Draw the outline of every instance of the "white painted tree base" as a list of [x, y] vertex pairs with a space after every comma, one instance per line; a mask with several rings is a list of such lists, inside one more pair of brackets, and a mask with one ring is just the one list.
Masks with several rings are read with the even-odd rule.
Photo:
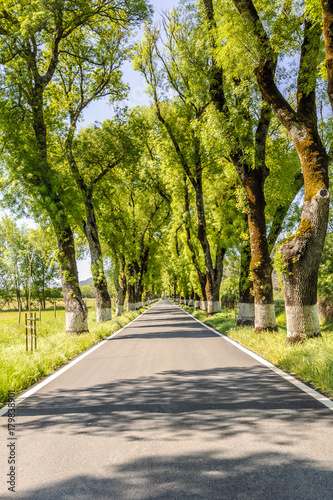
[[207, 305], [206, 301], [200, 301], [200, 308], [201, 310], [206, 311], [207, 309]]
[[116, 307], [115, 317], [116, 316], [121, 316], [123, 314], [124, 310], [124, 306], [122, 305], [117, 304]]
[[135, 303], [127, 303], [127, 311], [130, 311], [135, 309]]
[[112, 319], [112, 315], [111, 308], [98, 308], [96, 314], [96, 320], [97, 322], [101, 322], [108, 321]]
[[318, 315], [317, 304], [309, 306], [286, 306], [287, 328], [287, 340], [292, 338], [309, 337], [316, 336], [320, 335], [320, 328]]
[[237, 320], [239, 324], [254, 324], [255, 316], [255, 308], [254, 303], [241, 303], [241, 301], [238, 305], [238, 318]]
[[66, 324], [66, 332], [80, 333], [88, 331], [88, 326], [87, 315], [81, 314], [83, 313], [78, 314], [75, 312], [65, 312]]
[[188, 302], [188, 304], [191, 308], [192, 306], [193, 308], [194, 302], [191, 298]]
[[221, 312], [221, 308], [220, 303], [219, 301], [207, 301], [207, 312], [208, 314], [212, 314], [216, 313]]
[[255, 304], [255, 329], [260, 330], [270, 329], [274, 329], [276, 326], [275, 309], [274, 304]]
[[200, 309], [200, 301], [198, 300], [197, 299], [194, 303], [195, 310], [196, 309]]

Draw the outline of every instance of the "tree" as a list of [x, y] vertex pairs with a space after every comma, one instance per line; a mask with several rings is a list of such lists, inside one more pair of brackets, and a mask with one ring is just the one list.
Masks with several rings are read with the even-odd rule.
[[[284, 262], [285, 271], [283, 278], [287, 319], [287, 343], [295, 343], [305, 338], [320, 335], [317, 307], [317, 284], [319, 263], [324, 243], [328, 219], [329, 203], [328, 178], [328, 156], [319, 134], [316, 104], [316, 80], [321, 41], [321, 33], [320, 20], [310, 16], [305, 5], [301, 13], [303, 21], [303, 37], [299, 53], [300, 59], [297, 82], [297, 101], [295, 105], [287, 100], [278, 89], [275, 79], [275, 72], [277, 57], [280, 49], [272, 43], [272, 39], [252, 1], [248, 0], [244, 1], [232, 0], [235, 6], [251, 30], [252, 42], [257, 53], [254, 71], [263, 99], [267, 102], [287, 131], [294, 144], [301, 162], [304, 179], [305, 195], [301, 220], [298, 230], [280, 249]], [[281, 3], [282, 10], [285, 5]]]
[[[14, 295], [16, 298], [18, 307], [22, 300], [24, 293], [24, 289], [28, 290], [28, 272], [29, 266], [28, 257], [28, 253], [31, 248], [27, 228], [19, 228], [15, 222], [10, 219], [10, 217], [6, 216], [2, 218], [0, 226], [1, 241], [0, 245], [1, 249], [0, 267], [3, 282], [2, 285], [4, 291], [12, 297]], [[28, 304], [28, 297], [26, 297], [27, 301]]]
[[1, 251], [0, 266], [3, 279], [2, 283], [4, 295], [11, 298], [15, 296], [19, 307], [20, 302], [25, 299], [27, 310], [32, 299], [43, 303], [44, 309], [47, 296], [47, 289], [55, 285], [57, 280], [59, 280], [59, 270], [55, 261], [56, 245], [54, 237], [51, 230], [45, 226], [34, 229], [20, 226], [6, 215], [1, 221], [0, 225], [1, 239], [0, 247]]
[[[94, 140], [92, 129], [89, 137], [81, 138], [79, 152], [75, 146], [75, 133], [79, 119], [84, 109], [94, 100], [108, 96], [111, 103], [122, 99], [125, 94], [125, 87], [121, 80], [121, 66], [127, 54], [127, 49], [129, 29], [131, 25], [127, 23], [111, 23], [103, 28], [93, 45], [83, 32], [78, 33], [65, 46], [66, 55], [58, 66], [58, 82], [64, 96], [69, 120], [69, 126], [66, 136], [64, 147], [66, 152], [67, 162], [76, 185], [84, 202], [85, 214], [79, 214], [79, 223], [88, 241], [91, 258], [91, 269], [94, 282], [96, 304], [97, 322], [111, 319], [111, 301], [108, 293], [98, 229], [93, 202], [93, 192], [97, 183], [102, 182], [105, 175], [109, 173], [124, 155], [121, 144], [113, 142], [113, 150], [109, 143], [107, 155], [98, 154], [99, 164], [96, 157], [91, 161], [89, 141]], [[100, 138], [100, 147], [103, 151], [102, 139]]]
[[44, 309], [46, 308], [46, 300], [50, 298], [49, 289], [54, 286], [56, 286], [59, 281], [60, 277], [59, 267], [56, 260], [57, 246], [53, 231], [51, 227], [48, 227], [44, 225], [34, 229], [29, 229], [29, 240], [33, 245], [34, 251], [31, 269], [32, 273], [32, 284], [31, 295], [33, 300], [38, 300]]

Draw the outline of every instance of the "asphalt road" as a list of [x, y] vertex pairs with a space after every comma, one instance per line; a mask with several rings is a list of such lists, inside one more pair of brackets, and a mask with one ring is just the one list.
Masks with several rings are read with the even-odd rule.
[[8, 454], [7, 415], [1, 417], [0, 464], [0, 498], [77, 500], [98, 499], [127, 500], [234, 500], [238, 499], [273, 500], [324, 500], [333, 498], [333, 412], [191, 318], [165, 299], [149, 310], [120, 333], [17, 406], [16, 453], [16, 493], [7, 490]]

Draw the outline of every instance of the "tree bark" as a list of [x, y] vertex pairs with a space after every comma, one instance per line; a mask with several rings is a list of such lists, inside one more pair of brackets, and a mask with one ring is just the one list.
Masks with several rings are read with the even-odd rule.
[[130, 283], [128, 283], [127, 288], [127, 294], [128, 298], [127, 305], [127, 311], [130, 311], [135, 309], [135, 298], [134, 289], [134, 285]]
[[251, 248], [249, 240], [243, 242], [241, 253], [241, 265], [239, 283], [239, 298], [238, 311], [237, 326], [248, 326], [246, 325], [254, 326], [255, 314], [253, 287], [252, 283], [249, 277], [250, 273], [251, 255]]
[[215, 268], [213, 265], [211, 251], [207, 236], [207, 232], [204, 205], [202, 185], [201, 170], [198, 174], [194, 184], [196, 197], [196, 202], [198, 225], [198, 239], [201, 245], [204, 255], [206, 270], [206, 284], [205, 289], [207, 300], [207, 312], [209, 316], [221, 311], [221, 308], [219, 300], [219, 294], [223, 271], [223, 260], [226, 249], [222, 247], [219, 240], [217, 242], [217, 249], [216, 253]]
[[119, 316], [123, 314], [126, 295], [127, 290], [126, 281], [126, 276], [120, 272], [118, 280], [115, 280], [114, 284], [116, 289], [117, 295], [116, 311], [115, 316]]
[[88, 327], [87, 320], [88, 312], [82, 297], [78, 282], [78, 275], [75, 254], [74, 238], [66, 217], [63, 214], [62, 223], [59, 224], [58, 219], [52, 220], [58, 244], [58, 257], [60, 264], [61, 278], [62, 288], [65, 305], [66, 331], [71, 332], [80, 333], [88, 331]]
[[287, 343], [297, 343], [308, 337], [320, 336], [320, 330], [317, 307], [317, 285], [319, 265], [324, 244], [328, 219], [328, 210], [329, 194], [327, 189], [318, 189], [317, 195], [304, 203], [301, 222], [295, 236], [279, 248], [284, 258], [285, 271], [283, 279], [287, 320]]
[[272, 262], [269, 253], [266, 235], [265, 202], [263, 187], [262, 173], [261, 169], [252, 169], [243, 176], [249, 207], [248, 216], [248, 223], [250, 236], [251, 254], [251, 260], [250, 269], [253, 280], [253, 286], [255, 301], [255, 330], [258, 332], [266, 330], [276, 330], [276, 326], [272, 279]]
[[[193, 246], [191, 237], [190, 218], [190, 208], [189, 193], [187, 184], [186, 175], [184, 175], [185, 202], [184, 207], [185, 213], [185, 217], [184, 221], [186, 236], [186, 242], [189, 250], [190, 250], [192, 262], [196, 271], [201, 291], [202, 299], [203, 302], [207, 302], [206, 291], [207, 275], [201, 270], [195, 250]], [[204, 309], [206, 311], [206, 305]]]
[[323, 32], [325, 43], [325, 49], [326, 57], [325, 66], [326, 64], [328, 82], [327, 91], [330, 103], [333, 111], [333, 28], [333, 4], [332, 0], [321, 0], [322, 9], [323, 15]]
[[304, 185], [304, 181], [302, 173], [298, 171], [295, 176], [290, 187], [290, 191], [291, 197], [283, 203], [283, 202], [279, 204], [276, 208], [273, 218], [272, 224], [270, 228], [269, 234], [267, 238], [269, 252], [271, 253], [274, 247], [281, 232], [284, 220], [291, 205], [294, 199]]
[[91, 268], [93, 279], [96, 304], [96, 321], [101, 322], [111, 320], [111, 300], [108, 292], [106, 279], [103, 266], [102, 254], [97, 225], [94, 210], [90, 200], [86, 198], [86, 221], [84, 224], [84, 232], [88, 242], [91, 256]]

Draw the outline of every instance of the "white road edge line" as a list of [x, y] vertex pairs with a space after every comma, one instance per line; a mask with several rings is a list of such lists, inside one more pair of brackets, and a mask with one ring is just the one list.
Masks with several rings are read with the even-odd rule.
[[178, 305], [173, 304], [192, 318], [199, 323], [239, 349], [270, 369], [280, 376], [312, 397], [328, 408], [333, 410], [333, 401], [308, 386], [295, 378], [291, 375], [285, 372], [274, 365], [260, 356], [251, 351], [225, 335], [219, 332], [209, 325], [199, 320]]
[[[71, 361], [62, 368], [61, 368], [54, 373], [48, 376], [34, 387], [21, 395], [15, 401], [16, 406], [24, 400], [32, 395], [48, 384], [61, 375], [84, 358], [106, 343], [108, 341], [117, 335], [147, 312], [157, 305], [161, 301], [159, 300], [158, 302], [148, 309], [142, 313], [133, 320], [117, 331], [94, 346], [90, 348], [82, 354], [77, 357], [72, 361]], [[9, 409], [7, 405], [0, 409], [0, 417], [6, 414]]]

